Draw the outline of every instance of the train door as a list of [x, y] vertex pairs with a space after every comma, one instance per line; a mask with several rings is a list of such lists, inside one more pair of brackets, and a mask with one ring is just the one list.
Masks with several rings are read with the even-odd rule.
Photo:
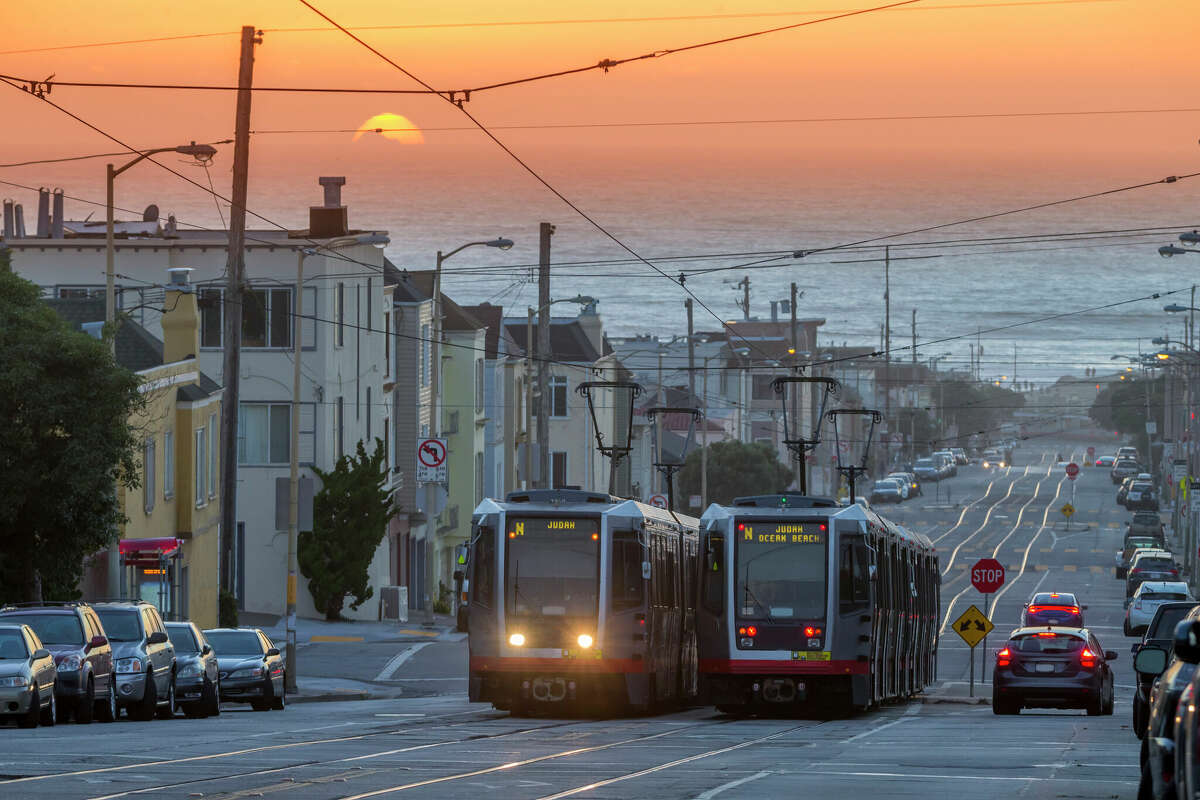
[[[869, 658], [871, 645], [869, 637], [873, 621], [870, 612], [871, 585], [870, 574], [871, 554], [864, 536], [857, 534], [841, 534], [839, 538], [837, 613], [837, 624], [833, 626], [839, 641], [834, 645], [842, 655], [835, 655], [839, 659], [853, 657], [856, 661], [863, 649], [867, 650]], [[852, 688], [851, 702], [858, 706], [868, 706], [872, 700], [869, 690], [865, 696], [855, 697]], [[864, 647], [863, 636], [869, 636]]]
[[697, 691], [698, 671], [698, 651], [696, 625], [697, 579], [696, 569], [698, 541], [695, 536], [688, 536], [682, 529], [678, 536], [680, 555], [680, 562], [678, 571], [681, 588], [679, 608], [681, 616], [680, 623], [681, 636], [679, 666], [680, 678], [677, 683], [680, 699], [696, 696]]
[[696, 611], [696, 627], [698, 642], [698, 658], [702, 661], [724, 660], [730, 658], [730, 649], [726, 615], [726, 601], [727, 585], [726, 568], [727, 558], [725, 533], [718, 528], [703, 530], [698, 565], [699, 574], [698, 578], [699, 598]]

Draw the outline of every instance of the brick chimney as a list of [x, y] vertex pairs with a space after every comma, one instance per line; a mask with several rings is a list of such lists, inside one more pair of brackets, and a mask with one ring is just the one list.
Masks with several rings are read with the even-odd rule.
[[325, 176], [319, 178], [319, 182], [324, 188], [324, 205], [310, 207], [309, 236], [313, 238], [330, 238], [348, 235], [348, 210], [341, 202], [341, 187], [347, 182], [344, 176]]
[[196, 295], [189, 280], [190, 267], [175, 267], [167, 270], [170, 277], [166, 292], [162, 322], [164, 349], [164, 363], [172, 363], [195, 357], [199, 349], [199, 321]]

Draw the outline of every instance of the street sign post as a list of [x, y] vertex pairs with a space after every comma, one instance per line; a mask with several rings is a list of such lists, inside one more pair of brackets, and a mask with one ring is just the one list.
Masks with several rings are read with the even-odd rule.
[[418, 483], [446, 483], [448, 479], [448, 470], [446, 462], [447, 450], [447, 440], [439, 438], [426, 438], [418, 441], [417, 452], [416, 479]]
[[1060, 511], [1066, 520], [1066, 529], [1070, 531], [1070, 520], [1076, 510], [1074, 506], [1069, 501], [1061, 507]]
[[[982, 558], [972, 566], [970, 573], [972, 585], [984, 595], [984, 617], [990, 612], [990, 595], [996, 592], [1005, 583], [1005, 568], [1000, 562], [993, 558]], [[981, 679], [986, 679], [986, 632], [983, 636], [984, 644], [984, 655], [981, 664]], [[974, 654], [972, 650], [972, 672], [974, 669]]]
[[971, 649], [970, 658], [970, 684], [969, 695], [974, 698], [975, 665], [974, 656], [976, 647], [981, 641], [985, 641], [987, 634], [993, 630], [994, 626], [985, 614], [978, 609], [975, 605], [971, 605], [961, 616], [954, 621], [953, 626], [955, 631]]
[[1095, 453], [1096, 451], [1094, 446], [1089, 446], [1087, 449], [1087, 455], [1088, 459], [1087, 463], [1089, 466], [1094, 465], [1095, 459]]

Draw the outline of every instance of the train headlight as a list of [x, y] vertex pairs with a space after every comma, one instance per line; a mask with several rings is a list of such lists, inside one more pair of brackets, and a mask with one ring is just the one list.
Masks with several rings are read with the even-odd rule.
[[520, 647], [525, 644], [525, 636], [520, 633], [514, 633], [509, 636], [508, 642], [511, 646]]
[[587, 634], [582, 634], [578, 636], [577, 641], [580, 647], [586, 649], [591, 647], [593, 643], [593, 637]]

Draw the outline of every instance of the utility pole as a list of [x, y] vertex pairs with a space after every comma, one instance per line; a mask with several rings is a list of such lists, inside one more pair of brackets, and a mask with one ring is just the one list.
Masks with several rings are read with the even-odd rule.
[[223, 385], [220, 454], [221, 467], [220, 586], [223, 591], [233, 593], [236, 589], [233, 579], [233, 546], [237, 528], [237, 482], [238, 470], [237, 449], [239, 404], [240, 354], [242, 331], [242, 291], [245, 279], [245, 234], [251, 111], [254, 45], [262, 41], [254, 26], [243, 26], [241, 32], [240, 60], [236, 109], [232, 202], [228, 235], [227, 284], [223, 300]]
[[[912, 311], [911, 334], [912, 345], [911, 350], [911, 362], [914, 368], [917, 364], [917, 310], [915, 307]], [[915, 369], [912, 376], [915, 382]]]
[[696, 395], [695, 388], [695, 354], [693, 308], [693, 302], [690, 297], [685, 300], [685, 305], [687, 316], [688, 373], [689, 389], [690, 397], [689, 404], [694, 403]]
[[541, 222], [539, 230], [539, 305], [538, 316], [537, 369], [539, 402], [537, 426], [539, 469], [538, 483], [540, 488], [551, 488], [550, 470], [549, 429], [550, 402], [548, 361], [551, 357], [550, 330], [550, 264], [551, 238], [555, 229], [551, 223]]
[[742, 303], [743, 317], [745, 321], [750, 321], [750, 280], [747, 274], [737, 285], [739, 287], [743, 289], [743, 298]]
[[702, 412], [701, 422], [703, 426], [703, 439], [701, 443], [701, 511], [707, 507], [708, 498], [707, 491], [707, 441], [709, 432], [707, 420], [707, 411], [708, 355], [704, 359], [704, 372], [702, 382], [701, 406]]
[[883, 461], [883, 470], [886, 471], [889, 461], [888, 440], [892, 432], [890, 408], [891, 402], [891, 390], [892, 386], [890, 364], [890, 262], [890, 246], [885, 246], [885, 323], [884, 359], [884, 397], [885, 401], [883, 445], [880, 449]]
[[525, 416], [525, 449], [524, 490], [535, 488], [535, 484], [531, 477], [534, 461], [532, 421], [532, 410], [534, 395], [532, 382], [534, 373], [532, 359], [534, 348], [534, 340], [533, 336], [535, 311], [531, 306], [528, 310], [526, 333], [525, 364], [524, 386], [526, 391]]
[[1017, 379], [1017, 345], [1015, 341], [1013, 344], [1013, 377], [1012, 381], [1014, 389], [1016, 387]]

